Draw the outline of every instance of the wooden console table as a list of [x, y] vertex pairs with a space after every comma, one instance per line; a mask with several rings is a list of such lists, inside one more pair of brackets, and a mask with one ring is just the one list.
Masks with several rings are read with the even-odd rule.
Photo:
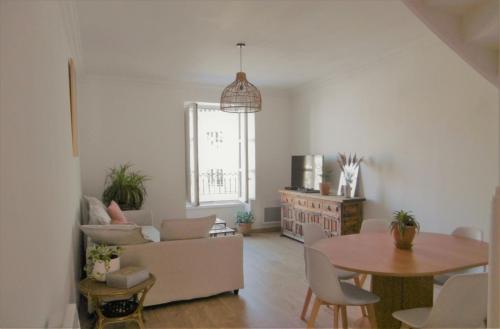
[[304, 193], [288, 190], [280, 190], [281, 198], [281, 234], [303, 242], [302, 223], [316, 223], [322, 226], [325, 231], [329, 236], [333, 236], [359, 233], [363, 216], [363, 204], [364, 198], [347, 198], [339, 196], [325, 196], [318, 193]]

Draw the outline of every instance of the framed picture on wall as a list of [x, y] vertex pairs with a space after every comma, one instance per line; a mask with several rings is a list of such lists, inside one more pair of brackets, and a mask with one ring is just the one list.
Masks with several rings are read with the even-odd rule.
[[71, 127], [72, 149], [72, 153], [74, 157], [78, 157], [79, 153], [78, 150], [78, 140], [77, 117], [77, 110], [76, 87], [76, 71], [74, 61], [71, 57], [68, 61], [69, 85], [70, 107]]

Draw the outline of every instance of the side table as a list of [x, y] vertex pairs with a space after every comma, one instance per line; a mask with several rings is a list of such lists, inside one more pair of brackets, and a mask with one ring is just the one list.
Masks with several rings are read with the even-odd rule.
[[[133, 321], [137, 323], [141, 329], [145, 329], [142, 312], [143, 310], [143, 304], [147, 293], [155, 283], [156, 279], [154, 275], [150, 273], [150, 277], [145, 281], [133, 287], [125, 289], [120, 289], [108, 287], [104, 282], [100, 282], [90, 278], [80, 281], [79, 288], [81, 293], [92, 302], [96, 310], [97, 318], [96, 329], [102, 329], [109, 324]], [[137, 296], [138, 304], [132, 313], [124, 316], [112, 317], [105, 316], [102, 311], [103, 304], [110, 299], [115, 300], [131, 298], [129, 296]]]

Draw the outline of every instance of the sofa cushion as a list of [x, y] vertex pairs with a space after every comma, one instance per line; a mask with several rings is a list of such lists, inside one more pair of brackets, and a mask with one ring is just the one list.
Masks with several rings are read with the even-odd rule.
[[153, 242], [160, 242], [160, 232], [153, 226], [141, 226], [141, 231], [144, 238]]
[[141, 227], [136, 225], [113, 225], [83, 225], [79, 227], [87, 236], [91, 238], [93, 242], [111, 245], [129, 245], [147, 243], [153, 241], [143, 235]]
[[161, 226], [160, 232], [161, 240], [164, 241], [176, 240], [205, 238], [209, 236], [209, 232], [211, 228], [215, 222], [216, 216], [212, 215], [207, 217], [163, 220]]
[[88, 207], [88, 224], [93, 225], [106, 225], [111, 223], [111, 218], [108, 214], [104, 205], [100, 200], [94, 197], [84, 196], [85, 200], [87, 201]]
[[118, 204], [114, 201], [112, 201], [108, 207], [107, 210], [108, 213], [111, 218], [111, 224], [134, 224], [130, 222], [129, 222], [120, 208]]

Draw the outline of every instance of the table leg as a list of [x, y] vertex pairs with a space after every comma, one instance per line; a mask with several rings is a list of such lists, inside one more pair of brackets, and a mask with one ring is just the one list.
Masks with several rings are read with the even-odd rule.
[[372, 292], [380, 297], [380, 302], [375, 305], [376, 320], [379, 328], [390, 329], [400, 329], [401, 322], [392, 317], [392, 313], [398, 310], [419, 307], [430, 307], [433, 303], [433, 277], [395, 277], [379, 276], [373, 275], [371, 280]]

